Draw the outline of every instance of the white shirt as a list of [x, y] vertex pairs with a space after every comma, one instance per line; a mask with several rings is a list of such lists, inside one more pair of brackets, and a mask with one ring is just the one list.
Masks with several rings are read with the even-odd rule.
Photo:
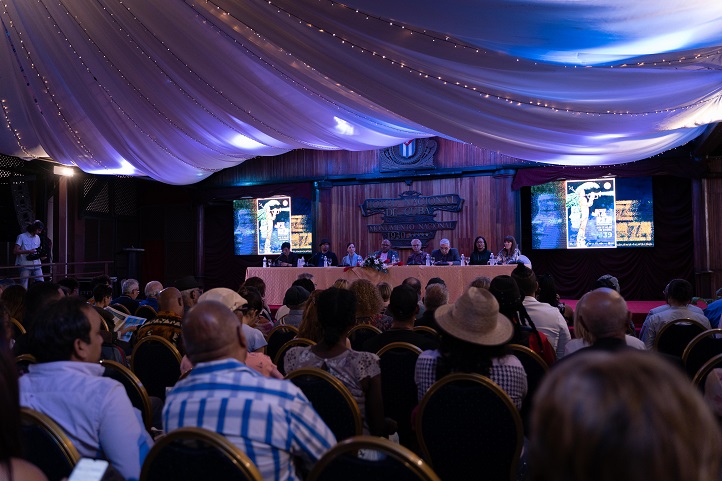
[[[576, 338], [569, 341], [566, 345], [564, 356], [567, 356], [579, 350], [591, 346], [581, 338]], [[627, 346], [640, 350], [645, 350], [646, 348], [644, 342], [637, 338], [629, 335], [625, 335], [625, 339]]]
[[[40, 235], [31, 235], [25, 232], [17, 236], [16, 243], [22, 251], [29, 250], [38, 249], [41, 244]], [[15, 265], [30, 265], [41, 264], [40, 259], [30, 260], [26, 258], [27, 254], [18, 254], [16, 257], [16, 261]]]
[[544, 333], [552, 346], [556, 351], [557, 358], [561, 358], [564, 356], [566, 344], [571, 340], [571, 336], [566, 321], [560, 312], [558, 308], [554, 307], [549, 304], [540, 302], [532, 296], [526, 296], [522, 302], [529, 316], [539, 331]]
[[678, 319], [691, 319], [699, 322], [708, 329], [711, 328], [709, 320], [705, 317], [703, 313], [697, 312], [701, 309], [694, 310], [687, 306], [671, 306], [667, 305], [667, 309], [658, 310], [653, 314], [654, 309], [650, 312], [644, 322], [640, 332], [640, 337], [648, 349], [654, 348], [654, 342], [657, 334], [665, 324]]
[[138, 479], [142, 464], [153, 441], [145, 429], [139, 411], [133, 407], [122, 385], [113, 379], [102, 377], [104, 369], [100, 364], [72, 361], [60, 361], [29, 365], [29, 373], [19, 378], [20, 392], [20, 404], [45, 414], [55, 421], [68, 436], [82, 457], [107, 459], [125, 479]]

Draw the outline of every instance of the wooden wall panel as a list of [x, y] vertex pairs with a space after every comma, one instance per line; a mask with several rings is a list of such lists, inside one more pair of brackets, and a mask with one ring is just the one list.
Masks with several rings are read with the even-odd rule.
[[[439, 231], [427, 250], [438, 247], [439, 240], [444, 237], [449, 238], [453, 247], [457, 247], [462, 253], [469, 255], [474, 238], [478, 235], [484, 235], [493, 250], [498, 251], [501, 247], [501, 239], [508, 234], [516, 235], [518, 194], [510, 189], [511, 178], [496, 179], [489, 175], [413, 182], [411, 189], [419, 192], [423, 195], [437, 195], [458, 193], [464, 201], [461, 213], [438, 211], [435, 221], [457, 220], [456, 229]], [[368, 198], [396, 198], [410, 187], [402, 182], [335, 186], [321, 191], [317, 227], [318, 237], [328, 237], [332, 243], [332, 249], [338, 254], [345, 254], [345, 247], [348, 242], [355, 242], [358, 254], [366, 255], [380, 248], [382, 234], [368, 232], [367, 225], [383, 223], [382, 213], [364, 218], [359, 207]], [[409, 252], [404, 250], [403, 258]]]
[[705, 218], [706, 216], [707, 236], [706, 242], [700, 246], [700, 252], [706, 254], [707, 261], [706, 266], [711, 271], [710, 290], [713, 295], [717, 289], [722, 288], [722, 159], [715, 159], [708, 162], [710, 172], [708, 178], [702, 181], [706, 183], [706, 206], [699, 206], [698, 210], [702, 210]]

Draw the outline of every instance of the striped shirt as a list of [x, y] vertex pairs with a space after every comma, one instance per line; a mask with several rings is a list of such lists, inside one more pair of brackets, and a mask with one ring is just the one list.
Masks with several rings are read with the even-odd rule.
[[309, 463], [313, 463], [336, 443], [335, 437], [315, 411], [303, 393], [290, 381], [267, 378], [234, 359], [224, 359], [215, 361], [197, 364], [186, 378], [178, 382], [167, 396], [163, 412], [164, 425], [166, 432], [183, 427], [199, 427], [220, 433], [245, 452], [258, 468], [265, 481], [298, 480], [292, 461], [294, 456], [299, 456]]

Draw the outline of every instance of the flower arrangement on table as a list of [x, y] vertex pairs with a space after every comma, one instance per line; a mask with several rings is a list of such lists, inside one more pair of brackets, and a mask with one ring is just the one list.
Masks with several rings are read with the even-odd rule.
[[389, 273], [385, 263], [381, 259], [374, 256], [375, 255], [370, 255], [365, 258], [363, 262], [362, 267], [368, 268], [372, 268], [380, 272], [385, 273]]

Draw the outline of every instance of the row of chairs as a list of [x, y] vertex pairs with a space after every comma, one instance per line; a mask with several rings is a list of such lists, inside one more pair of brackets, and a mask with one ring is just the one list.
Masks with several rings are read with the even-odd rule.
[[[344, 422], [342, 413], [345, 404], [352, 413], [353, 426], [345, 436], [333, 419], [325, 419], [343, 441], [318, 462], [307, 479], [312, 480], [346, 479], [415, 480], [466, 479], [482, 473], [487, 480], [514, 480], [524, 438], [521, 417], [506, 393], [488, 378], [473, 374], [453, 374], [433, 385], [420, 404], [416, 426], [419, 443], [425, 462], [410, 450], [378, 438], [361, 436], [361, 418], [358, 407], [348, 391], [337, 379], [320, 369], [303, 369], [294, 372], [287, 378], [301, 387], [322, 416], [332, 413], [340, 423]], [[141, 480], [194, 479], [210, 477], [216, 479], [261, 479], [256, 468], [241, 451], [218, 434], [195, 428], [185, 428], [166, 435], [151, 450], [141, 472]], [[39, 466], [52, 480], [67, 476], [80, 456], [60, 428], [46, 416], [25, 408], [22, 413], [24, 442], [28, 460]], [[382, 452], [382, 456], [358, 456], [359, 450]]]
[[722, 355], [722, 328], [708, 329], [700, 323], [691, 319], [678, 319], [664, 325], [655, 338], [654, 350], [664, 354], [680, 358], [688, 376], [692, 379], [694, 384], [702, 389], [707, 375], [711, 370], [722, 366], [720, 355]]
[[146, 305], [139, 306], [132, 314], [129, 309], [125, 306], [121, 304], [116, 303], [109, 306], [109, 307], [129, 315], [133, 315], [138, 317], [142, 317], [148, 320], [153, 319], [157, 317], [157, 312], [152, 306]]

